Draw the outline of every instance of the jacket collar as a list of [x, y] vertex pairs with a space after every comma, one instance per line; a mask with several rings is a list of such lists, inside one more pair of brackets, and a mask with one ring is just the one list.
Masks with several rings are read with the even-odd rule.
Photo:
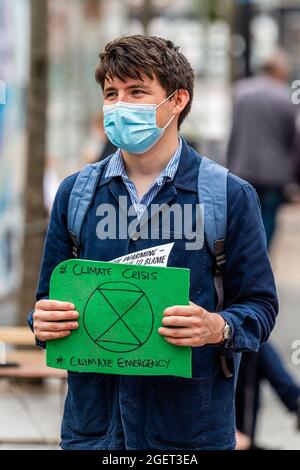
[[[201, 156], [192, 148], [188, 145], [186, 141], [182, 137], [182, 147], [180, 159], [177, 171], [173, 180], [166, 184], [169, 185], [175, 186], [175, 191], [172, 189], [172, 195], [176, 195], [176, 187], [188, 191], [197, 192], [198, 171], [201, 160]], [[106, 172], [107, 168], [107, 163], [102, 171], [101, 177], [98, 186], [102, 186], [110, 183], [118, 177], [105, 177]], [[113, 188], [116, 189], [116, 185], [112, 184]], [[163, 189], [162, 190], [157, 194], [160, 194]], [[126, 189], [124, 190], [126, 195]]]
[[184, 138], [182, 140], [182, 150], [180, 159], [177, 171], [174, 180], [174, 184], [176, 188], [183, 189], [187, 191], [197, 192], [198, 182], [198, 176], [199, 166], [201, 162], [202, 157], [191, 147], [187, 143]]

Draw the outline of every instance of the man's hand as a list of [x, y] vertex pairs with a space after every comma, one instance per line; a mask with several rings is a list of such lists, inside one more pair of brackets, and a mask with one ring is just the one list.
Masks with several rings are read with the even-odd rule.
[[41, 341], [45, 341], [65, 337], [71, 334], [71, 330], [78, 329], [78, 324], [77, 320], [79, 315], [73, 304], [55, 300], [41, 300], [36, 303], [33, 315], [33, 320], [34, 333], [37, 339]]
[[[162, 320], [163, 327], [159, 328], [158, 332], [170, 343], [180, 346], [194, 346], [192, 347], [203, 346], [206, 344], [214, 344], [222, 342], [223, 338], [223, 331], [225, 324], [225, 320], [218, 313], [210, 313], [203, 308], [190, 302], [190, 306], [173, 306], [165, 309], [163, 313], [164, 317]], [[169, 327], [177, 327], [175, 328], [167, 328]]]

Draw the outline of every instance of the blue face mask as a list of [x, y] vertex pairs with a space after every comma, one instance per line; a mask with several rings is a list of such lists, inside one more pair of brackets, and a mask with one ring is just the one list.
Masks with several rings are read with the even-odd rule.
[[164, 133], [169, 124], [171, 123], [175, 116], [174, 114], [164, 128], [157, 127], [156, 120], [156, 109], [174, 95], [176, 91], [158, 105], [152, 104], [135, 104], [123, 102], [118, 102], [115, 104], [103, 106], [104, 120], [104, 130], [109, 140], [117, 147], [134, 154], [143, 154], [153, 147], [157, 143]]

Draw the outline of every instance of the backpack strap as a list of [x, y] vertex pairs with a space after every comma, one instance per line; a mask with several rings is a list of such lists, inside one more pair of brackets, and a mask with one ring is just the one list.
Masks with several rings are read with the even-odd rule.
[[[206, 242], [215, 262], [214, 271], [214, 283], [217, 295], [217, 304], [216, 311], [218, 312], [222, 310], [224, 302], [224, 292], [223, 275], [226, 261], [225, 248], [225, 242], [227, 230], [227, 185], [228, 169], [212, 161], [203, 156], [199, 167], [198, 182], [198, 194], [199, 202], [204, 205], [204, 232]], [[227, 359], [222, 353], [220, 356], [221, 367], [225, 377], [229, 378], [233, 375], [228, 366]]]
[[68, 207], [68, 229], [73, 245], [72, 255], [76, 258], [78, 258], [81, 244], [81, 233], [84, 220], [95, 195], [96, 189], [104, 166], [113, 155], [111, 155], [97, 163], [85, 166], [79, 173], [76, 179], [75, 183], [71, 192]]
[[224, 301], [223, 273], [226, 260], [225, 251], [225, 241], [227, 229], [227, 182], [228, 170], [203, 156], [199, 169], [198, 180], [198, 192], [199, 202], [204, 205], [204, 228], [205, 238], [209, 249], [215, 261], [214, 278], [215, 289], [216, 289], [218, 301], [216, 310], [219, 311], [222, 309]]

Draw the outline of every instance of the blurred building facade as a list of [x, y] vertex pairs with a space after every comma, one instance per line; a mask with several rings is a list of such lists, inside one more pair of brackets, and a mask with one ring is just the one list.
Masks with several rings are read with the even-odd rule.
[[19, 267], [22, 233], [22, 189], [24, 182], [25, 142], [25, 132], [26, 114], [25, 105], [26, 89], [28, 84], [29, 32], [29, 6], [27, 0], [0, 0], [0, 79], [4, 85], [2, 100], [0, 104], [0, 299], [15, 290], [19, 280]]

